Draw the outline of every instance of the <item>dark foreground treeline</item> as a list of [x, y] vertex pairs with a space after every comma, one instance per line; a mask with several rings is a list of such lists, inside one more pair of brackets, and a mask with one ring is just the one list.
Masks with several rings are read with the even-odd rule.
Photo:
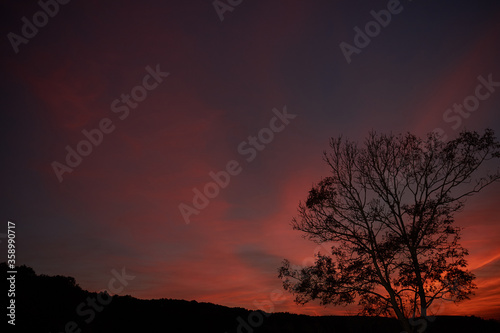
[[[141, 300], [128, 296], [111, 296], [89, 292], [81, 289], [72, 277], [37, 275], [30, 267], [20, 266], [17, 270], [15, 292], [16, 307], [15, 330], [10, 324], [10, 331], [21, 332], [73, 333], [86, 332], [174, 332], [265, 333], [295, 332], [306, 333], [310, 332], [367, 333], [398, 333], [402, 331], [396, 319], [375, 317], [337, 316], [314, 317], [284, 313], [271, 314], [239, 308], [231, 308], [202, 302], [166, 299], [152, 300]], [[429, 323], [426, 332], [434, 333], [449, 332], [457, 333], [464, 332], [500, 333], [500, 323], [492, 320], [485, 320], [475, 317], [447, 317], [440, 316], [435, 319], [433, 323]], [[2, 293], [8, 292], [10, 286], [9, 281], [4, 277], [4, 286]], [[7, 271], [6, 263], [0, 263], [3, 272]], [[2, 316], [5, 322], [10, 319], [5, 312]], [[4, 302], [3, 310], [7, 312], [8, 303]]]

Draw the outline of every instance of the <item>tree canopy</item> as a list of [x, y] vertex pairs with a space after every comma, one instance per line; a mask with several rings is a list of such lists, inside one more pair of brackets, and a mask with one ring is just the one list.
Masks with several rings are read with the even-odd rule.
[[370, 133], [362, 145], [339, 137], [330, 140], [331, 152], [324, 152], [324, 160], [329, 166], [331, 173], [311, 188], [305, 203], [299, 203], [298, 216], [292, 220], [293, 228], [304, 233], [305, 237], [315, 242], [332, 244], [330, 253], [317, 253], [314, 265], [297, 269], [286, 259], [279, 271], [279, 276], [283, 281], [284, 288], [295, 295], [297, 303], [302, 304], [319, 299], [321, 304], [345, 305], [358, 302], [361, 314], [397, 316], [406, 332], [414, 331], [410, 318], [427, 316], [427, 310], [438, 298], [458, 302], [470, 297], [476, 287], [473, 274], [467, 270], [467, 250], [460, 245], [461, 228], [454, 226], [454, 215], [464, 207], [465, 199], [500, 179], [500, 168], [486, 173], [481, 167], [496, 162], [500, 155], [500, 146], [492, 130], [487, 129], [482, 135], [475, 132], [464, 131], [454, 140], [443, 142], [433, 133], [422, 139], [410, 133], [397, 135]]

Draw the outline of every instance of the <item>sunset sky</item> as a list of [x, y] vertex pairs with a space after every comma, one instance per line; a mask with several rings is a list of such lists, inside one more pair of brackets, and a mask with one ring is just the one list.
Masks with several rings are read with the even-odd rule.
[[[444, 1], [416, 0], [388, 1], [220, 1], [217, 10], [211, 0], [170, 1], [120, 1], [113, 5], [99, 1], [73, 1], [48, 8], [52, 15], [36, 14], [42, 10], [38, 2], [6, 1], [0, 3], [1, 51], [1, 170], [0, 233], [6, 233], [8, 219], [16, 221], [17, 263], [32, 266], [38, 274], [73, 276], [82, 288], [94, 291], [106, 289], [114, 268], [135, 276], [121, 293], [140, 298], [175, 298], [249, 308], [309, 314], [354, 314], [356, 307], [320, 307], [317, 302], [298, 307], [289, 295], [277, 302], [275, 292], [283, 289], [277, 270], [285, 257], [297, 264], [310, 263], [318, 247], [289, 226], [301, 200], [305, 200], [310, 187], [329, 171], [321, 158], [331, 136], [343, 135], [353, 140], [363, 140], [370, 130], [399, 133], [409, 131], [421, 136], [438, 128], [451, 140], [463, 129], [482, 131], [489, 126], [500, 136], [500, 1]], [[456, 220], [464, 229], [462, 243], [470, 251], [469, 268], [476, 274], [478, 287], [475, 298], [457, 305], [440, 303], [434, 314], [456, 314], [500, 318], [500, 182], [470, 199]], [[227, 168], [232, 172], [214, 191], [207, 204], [192, 199]], [[354, 38], [382, 9], [392, 17], [378, 16], [385, 26], [372, 23], [369, 41]], [[453, 105], [473, 101], [479, 86], [480, 100], [474, 111], [453, 112]], [[74, 156], [67, 160], [68, 148], [86, 153], [79, 162]], [[86, 132], [98, 145], [85, 146]], [[180, 210], [191, 208], [187, 222]], [[36, 33], [29, 27], [35, 19], [39, 26]]]

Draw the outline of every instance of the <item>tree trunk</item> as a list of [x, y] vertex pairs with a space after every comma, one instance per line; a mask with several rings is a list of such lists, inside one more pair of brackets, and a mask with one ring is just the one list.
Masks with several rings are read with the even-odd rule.
[[398, 316], [398, 320], [399, 320], [404, 330], [404, 331], [400, 333], [402, 333], [406, 332], [407, 333], [414, 333], [414, 331], [415, 327], [411, 325], [410, 324], [407, 318], [402, 317], [402, 318]]

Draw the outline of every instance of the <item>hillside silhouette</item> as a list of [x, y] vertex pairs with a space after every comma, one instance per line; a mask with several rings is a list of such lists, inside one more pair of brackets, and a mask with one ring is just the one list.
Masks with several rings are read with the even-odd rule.
[[[253, 311], [241, 308], [231, 308], [215, 304], [192, 301], [168, 299], [140, 300], [130, 296], [111, 296], [83, 290], [72, 277], [37, 275], [32, 268], [18, 265], [16, 279], [16, 332], [90, 332], [137, 332], [158, 331], [158, 327], [165, 332], [217, 332], [224, 333], [295, 332], [376, 333], [401, 332], [402, 330], [397, 320], [392, 318], [352, 316], [329, 316], [315, 317], [285, 313], [266, 314], [260, 311]], [[477, 332], [496, 333], [500, 332], [500, 322], [473, 317], [438, 316], [428, 327], [427, 332]], [[0, 263], [2, 270], [7, 271], [7, 263]], [[4, 291], [8, 289], [8, 281], [4, 278]], [[10, 324], [10, 331], [14, 331]]]

